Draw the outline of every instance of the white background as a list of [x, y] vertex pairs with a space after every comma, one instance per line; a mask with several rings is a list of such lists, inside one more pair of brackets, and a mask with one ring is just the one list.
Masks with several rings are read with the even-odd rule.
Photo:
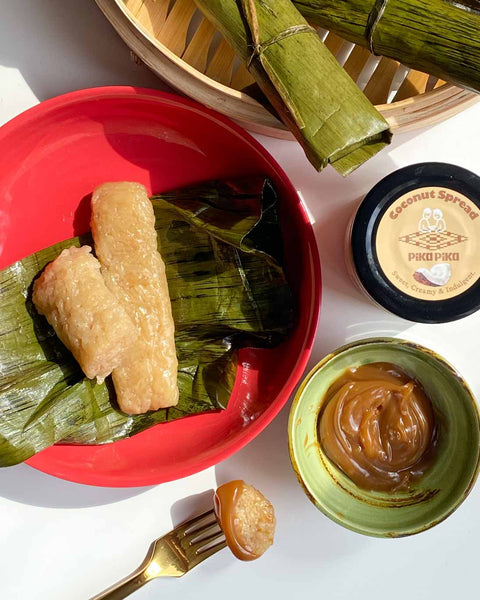
[[[231, 600], [268, 597], [280, 599], [310, 595], [331, 600], [352, 598], [370, 600], [416, 600], [479, 597], [480, 483], [454, 515], [430, 531], [409, 538], [394, 540], [371, 539], [348, 531], [325, 518], [304, 495], [291, 468], [287, 448], [288, 404], [274, 422], [250, 445], [216, 467], [180, 481], [149, 488], [106, 489], [83, 486], [61, 481], [22, 465], [0, 471], [0, 599], [5, 600], [85, 600], [130, 572], [140, 563], [151, 540], [170, 529], [172, 522], [210, 506], [209, 490], [230, 479], [242, 478], [260, 488], [275, 505], [278, 523], [275, 545], [255, 563], [240, 563], [225, 549], [180, 580], [154, 580], [135, 595], [138, 600], [160, 598]], [[345, 271], [342, 248], [345, 227], [355, 205], [378, 180], [398, 167], [421, 161], [449, 161], [480, 173], [480, 104], [435, 127], [397, 136], [393, 145], [344, 180], [331, 167], [319, 174], [312, 169], [297, 144], [256, 136], [284, 168], [308, 206], [314, 225], [323, 268], [323, 305], [311, 366], [329, 351], [348, 341], [379, 334], [398, 336], [423, 343], [441, 353], [457, 367], [480, 398], [479, 338], [480, 313], [455, 323], [439, 326], [416, 325], [396, 318], [375, 307], [354, 288]], [[0, 0], [0, 125], [39, 101], [76, 89], [111, 84], [129, 84], [166, 89], [145, 67], [133, 64], [126, 47], [91, 0]]]

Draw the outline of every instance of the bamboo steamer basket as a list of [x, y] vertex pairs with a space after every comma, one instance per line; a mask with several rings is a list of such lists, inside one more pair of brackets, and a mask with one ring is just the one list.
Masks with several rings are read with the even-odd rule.
[[[235, 55], [234, 51], [196, 7], [193, 0], [96, 0], [97, 4], [132, 51], [134, 58], [139, 58], [155, 73], [169, 84], [185, 94], [235, 120], [251, 131], [283, 139], [293, 139], [292, 135], [279, 119], [245, 91], [254, 81], [247, 69]], [[319, 30], [319, 34], [339, 62], [388, 121], [394, 132], [406, 131], [434, 124], [450, 117], [478, 101], [480, 96], [420, 72], [408, 69], [394, 60], [372, 56], [366, 49], [343, 40], [333, 33]]]

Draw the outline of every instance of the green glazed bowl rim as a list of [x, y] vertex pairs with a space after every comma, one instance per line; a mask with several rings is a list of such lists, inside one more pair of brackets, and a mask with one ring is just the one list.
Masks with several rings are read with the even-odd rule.
[[324, 507], [320, 498], [315, 497], [302, 477], [295, 455], [295, 451], [293, 442], [294, 424], [297, 408], [306, 388], [314, 376], [328, 363], [336, 357], [354, 348], [378, 344], [390, 344], [413, 349], [431, 356], [455, 378], [464, 389], [473, 409], [480, 440], [480, 413], [474, 394], [463, 377], [452, 364], [434, 351], [418, 343], [399, 338], [387, 337], [365, 338], [340, 346], [320, 360], [309, 372], [304, 378], [295, 395], [290, 410], [288, 424], [288, 446], [290, 459], [292, 467], [300, 484], [309, 500], [326, 516], [338, 524], [357, 533], [374, 537], [387, 538], [405, 537], [426, 531], [447, 519], [465, 500], [473, 488], [480, 471], [480, 441], [474, 470], [467, 485], [464, 490], [452, 504], [449, 510], [441, 515], [439, 519], [406, 532], [399, 532], [378, 533], [364, 529], [345, 522], [328, 509]]

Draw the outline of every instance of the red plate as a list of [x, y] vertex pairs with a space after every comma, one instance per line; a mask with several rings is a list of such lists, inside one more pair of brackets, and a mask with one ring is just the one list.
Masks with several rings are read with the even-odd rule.
[[139, 486], [156, 484], [186, 476], [218, 463], [248, 443], [275, 417], [287, 400], [303, 372], [311, 351], [319, 313], [321, 290], [320, 265], [312, 228], [295, 190], [278, 164], [250, 135], [224, 117], [189, 100], [152, 90], [127, 87], [108, 87], [75, 92], [49, 100], [25, 112], [0, 129], [0, 268], [53, 243], [88, 231], [90, 207], [83, 199], [100, 183], [111, 180], [137, 180], [155, 192], [208, 179], [253, 174], [269, 174], [279, 192], [287, 261], [286, 269], [297, 299], [299, 321], [295, 331], [279, 349], [265, 351], [243, 350], [231, 401], [226, 411], [186, 418], [156, 426], [127, 440], [101, 446], [54, 446], [34, 456], [27, 463], [40, 470], [71, 481], [102, 486]]

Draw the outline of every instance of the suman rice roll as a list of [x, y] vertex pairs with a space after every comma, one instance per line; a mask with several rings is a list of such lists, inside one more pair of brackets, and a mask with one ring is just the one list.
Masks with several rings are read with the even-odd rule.
[[46, 267], [41, 275], [34, 283], [32, 300], [39, 313], [45, 316], [60, 339], [72, 353], [88, 378], [96, 378], [100, 382], [119, 366], [138, 335], [134, 324], [112, 292], [106, 286], [100, 271], [100, 263], [94, 258], [88, 245], [80, 248], [74, 247], [63, 250], [59, 256]]
[[225, 535], [227, 544], [237, 558], [248, 561], [258, 558], [273, 544], [276, 524], [275, 514], [273, 506], [267, 498], [259, 491], [242, 480], [234, 480], [220, 486], [216, 491], [214, 497], [214, 504], [216, 517]]
[[96, 252], [106, 284], [120, 302], [136, 326], [139, 336], [128, 352], [121, 366], [114, 370], [112, 376], [120, 409], [129, 414], [138, 414], [176, 405], [178, 401], [177, 374], [177, 361], [174, 336], [174, 325], [164, 263], [158, 250], [153, 207], [143, 186], [134, 182], [104, 183], [94, 191], [92, 199], [92, 231]]

